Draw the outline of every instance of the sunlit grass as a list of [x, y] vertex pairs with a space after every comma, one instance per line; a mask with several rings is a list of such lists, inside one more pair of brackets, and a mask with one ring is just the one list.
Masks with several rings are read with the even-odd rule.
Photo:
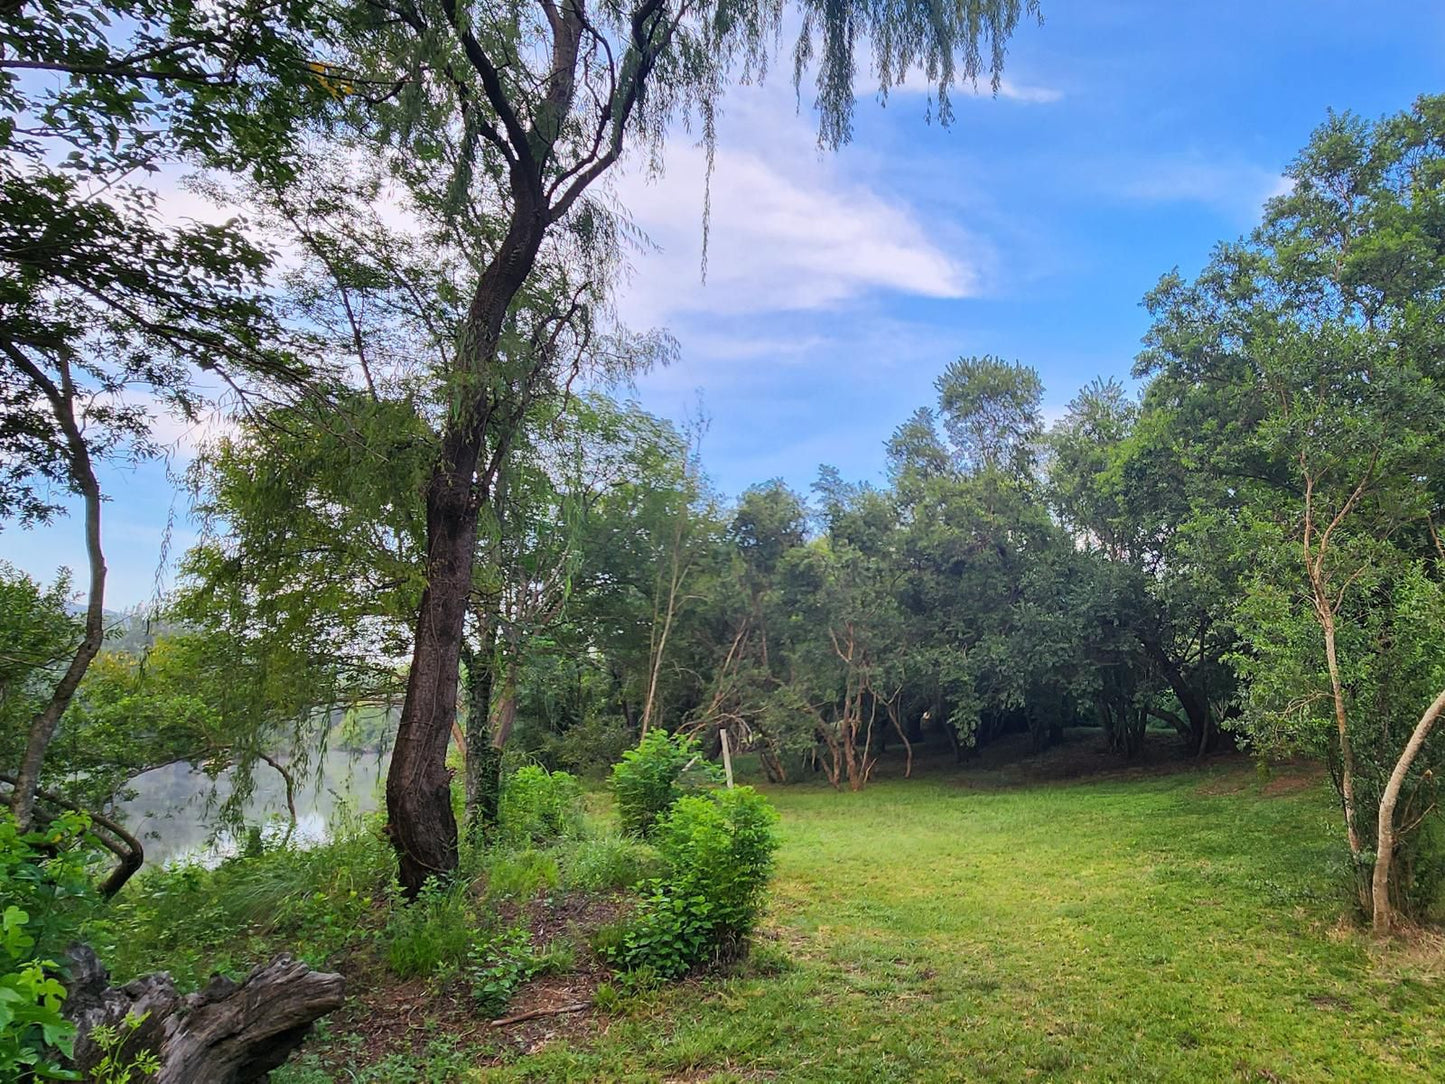
[[[1343, 924], [1336, 816], [1323, 783], [1272, 795], [1245, 768], [1233, 772], [976, 792], [945, 778], [878, 783], [859, 796], [808, 787], [770, 790], [783, 815], [784, 841], [761, 974], [704, 980], [631, 1001], [590, 1043], [549, 1047], [478, 1075], [482, 1079], [919, 1081], [923, 1080], [1445, 1080], [1445, 988], [1418, 945], [1383, 950]], [[776, 967], [780, 950], [792, 966]]]

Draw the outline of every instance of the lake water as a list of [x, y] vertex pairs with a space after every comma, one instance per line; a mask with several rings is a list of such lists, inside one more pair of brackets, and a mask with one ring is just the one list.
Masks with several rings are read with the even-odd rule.
[[[181, 763], [145, 772], [129, 784], [136, 796], [118, 806], [127, 827], [143, 842], [147, 864], [158, 865], [184, 858], [212, 864], [237, 851], [234, 839], [213, 837], [213, 810], [231, 794], [230, 773], [223, 773], [213, 781], [203, 772]], [[375, 811], [381, 807], [389, 755], [330, 748], [320, 763], [320, 770], [297, 780], [297, 826], [292, 840], [305, 844], [323, 841], [338, 817]], [[263, 762], [255, 768], [255, 789], [245, 813], [246, 825], [262, 825], [267, 835], [284, 836], [289, 823], [282, 776]]]

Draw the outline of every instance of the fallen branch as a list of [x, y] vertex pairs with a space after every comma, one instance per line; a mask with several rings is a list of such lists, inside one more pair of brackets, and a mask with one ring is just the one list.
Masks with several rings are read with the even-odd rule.
[[503, 1027], [541, 1017], [586, 1011], [594, 1004], [590, 1001], [584, 1001], [557, 1007], [536, 1009], [491, 1021], [491, 1027]]

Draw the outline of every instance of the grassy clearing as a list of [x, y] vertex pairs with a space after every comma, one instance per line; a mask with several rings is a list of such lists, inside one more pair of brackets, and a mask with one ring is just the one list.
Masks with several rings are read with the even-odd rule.
[[634, 1000], [588, 1042], [554, 1045], [478, 1073], [480, 1080], [667, 1079], [830, 1081], [1005, 1080], [1437, 1080], [1445, 1078], [1445, 993], [1438, 955], [1426, 941], [1382, 952], [1338, 921], [1345, 905], [1330, 874], [1338, 851], [1336, 819], [1324, 785], [1313, 779], [1260, 782], [1247, 767], [1150, 779], [979, 791], [954, 778], [882, 782], [857, 796], [810, 788], [775, 788], [785, 836], [768, 941], [744, 975], [696, 982]]
[[[1044, 758], [958, 770], [951, 763], [927, 765], [921, 779], [883, 779], [858, 796], [811, 785], [768, 789], [783, 816], [779, 871], [763, 939], [740, 971], [649, 990], [602, 980], [579, 933], [611, 917], [602, 891], [648, 873], [646, 851], [605, 834], [539, 854], [489, 856], [472, 881], [424, 912], [399, 911], [384, 902], [389, 858], [373, 835], [200, 882], [194, 898], [137, 896], [112, 948], [126, 973], [179, 962], [196, 978], [218, 963], [236, 970], [284, 945], [352, 975], [354, 996], [300, 1060], [277, 1074], [278, 1084], [560, 1080], [712, 1081], [1147, 1080], [1386, 1081], [1445, 1080], [1445, 941], [1423, 934], [1383, 949], [1346, 923], [1337, 810], [1318, 772], [1291, 770], [1262, 781], [1246, 762], [1163, 775], [1164, 761], [1088, 781], [1056, 781], [1088, 760], [1079, 748]], [[497, 907], [513, 916], [529, 898], [534, 938], [576, 954], [577, 969], [556, 968], [519, 995], [518, 1008], [595, 998], [606, 1011], [545, 1018], [515, 1028], [491, 1029], [447, 960], [427, 958], [407, 980], [384, 962], [407, 946], [451, 957]]]

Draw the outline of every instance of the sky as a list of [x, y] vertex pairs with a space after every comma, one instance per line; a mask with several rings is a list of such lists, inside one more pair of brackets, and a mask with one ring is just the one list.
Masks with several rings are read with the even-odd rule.
[[[955, 357], [988, 353], [1034, 366], [1044, 380], [1046, 416], [1058, 417], [1079, 388], [1097, 376], [1127, 378], [1148, 322], [1140, 300], [1164, 272], [1196, 273], [1216, 243], [1247, 233], [1269, 197], [1285, 190], [1287, 165], [1331, 108], [1373, 118], [1403, 110], [1421, 93], [1445, 92], [1445, 5], [1377, 0], [1253, 0], [1162, 4], [1145, 0], [1043, 0], [1044, 25], [1025, 22], [1013, 37], [1000, 93], [956, 91], [952, 126], [938, 126], [923, 87], [894, 90], [882, 104], [863, 75], [852, 143], [835, 153], [819, 150], [806, 84], [800, 108], [784, 63], [763, 83], [730, 91], [719, 120], [706, 275], [702, 275], [704, 157], [693, 136], [680, 130], [669, 144], [661, 178], [632, 163], [609, 181], [610, 191], [651, 243], [634, 254], [618, 300], [621, 318], [634, 329], [667, 328], [681, 347], [675, 363], [637, 378], [633, 396], [655, 413], [678, 420], [702, 410], [710, 422], [703, 448], [704, 468], [724, 495], [777, 476], [804, 492], [825, 463], [857, 481], [882, 478], [884, 440], [918, 407], [932, 404], [934, 378]], [[171, 577], [173, 559], [196, 535], [176, 480], [201, 435], [168, 424], [171, 459], [106, 472], [105, 531], [112, 608], [143, 604]], [[84, 571], [80, 520], [74, 516], [39, 530], [0, 530], [0, 556], [46, 581], [63, 565]]]

